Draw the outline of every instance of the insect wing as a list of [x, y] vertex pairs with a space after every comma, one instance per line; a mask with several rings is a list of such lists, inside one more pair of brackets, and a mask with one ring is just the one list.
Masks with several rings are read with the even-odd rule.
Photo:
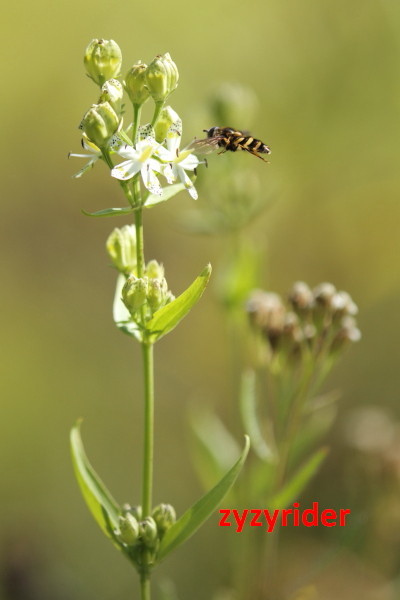
[[219, 143], [223, 139], [223, 136], [216, 136], [208, 138], [200, 139], [195, 139], [188, 145], [188, 149], [192, 149], [194, 153], [207, 154], [212, 152], [218, 149]]

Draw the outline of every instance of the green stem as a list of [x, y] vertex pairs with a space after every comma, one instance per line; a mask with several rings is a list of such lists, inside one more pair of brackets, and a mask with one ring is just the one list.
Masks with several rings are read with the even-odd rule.
[[[143, 361], [144, 399], [144, 426], [143, 449], [142, 482], [142, 517], [144, 518], [151, 515], [152, 507], [153, 461], [154, 429], [154, 373], [153, 346], [146, 338], [144, 309], [141, 312], [141, 324], [143, 328], [143, 338], [141, 345]], [[142, 209], [138, 208], [135, 215], [137, 271], [138, 278], [143, 277], [145, 270], [144, 243], [143, 234], [143, 220]], [[150, 581], [150, 575], [148, 559], [148, 554], [145, 550], [143, 553], [143, 565], [141, 573], [141, 600], [150, 600], [151, 596]], [[140, 207], [141, 202], [139, 182], [135, 182], [133, 187], [135, 204]]]
[[[144, 257], [144, 250], [143, 227], [143, 219], [142, 210], [140, 207], [135, 213], [136, 244], [137, 271], [137, 277], [139, 278], [143, 277], [145, 260]], [[139, 201], [135, 193], [135, 203]]]
[[146, 572], [141, 575], [141, 600], [150, 600], [151, 596], [150, 583], [150, 577], [149, 572]]
[[137, 139], [137, 134], [140, 122], [141, 113], [142, 107], [142, 105], [134, 104], [133, 105], [133, 122], [132, 137], [132, 141], [134, 145], [136, 145]]
[[152, 505], [153, 457], [154, 419], [154, 388], [153, 365], [153, 344], [142, 342], [142, 350], [144, 373], [144, 395], [145, 399], [144, 422], [144, 435], [142, 485], [142, 512], [143, 518], [151, 515]]
[[155, 127], [159, 117], [164, 105], [164, 101], [160, 101], [162, 102], [158, 102], [155, 104], [155, 108], [151, 124], [152, 127]]
[[[134, 204], [134, 201], [131, 190], [130, 191], [129, 186], [127, 182], [119, 179], [119, 183], [129, 203], [133, 208]], [[107, 149], [103, 148], [101, 150], [103, 158], [110, 169], [111, 171], [114, 167], [114, 165]]]

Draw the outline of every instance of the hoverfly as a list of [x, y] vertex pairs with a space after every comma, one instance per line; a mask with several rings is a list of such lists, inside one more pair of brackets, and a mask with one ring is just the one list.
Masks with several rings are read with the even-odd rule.
[[207, 138], [195, 140], [189, 146], [194, 152], [203, 153], [211, 152], [219, 147], [223, 149], [219, 154], [229, 151], [236, 152], [238, 149], [246, 151], [268, 163], [260, 154], [270, 154], [270, 148], [260, 140], [253, 137], [247, 133], [228, 127], [223, 128], [215, 126], [211, 128], [203, 131], [207, 133]]

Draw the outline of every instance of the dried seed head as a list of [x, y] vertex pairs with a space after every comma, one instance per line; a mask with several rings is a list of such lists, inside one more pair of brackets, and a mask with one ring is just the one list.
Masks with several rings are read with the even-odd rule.
[[341, 315], [348, 315], [353, 316], [358, 313], [358, 308], [348, 293], [344, 291], [338, 291], [333, 297], [331, 303], [333, 311]]
[[317, 305], [328, 308], [332, 308], [331, 307], [332, 300], [336, 293], [336, 289], [334, 285], [326, 282], [320, 284], [314, 288], [313, 293], [314, 299]]
[[311, 290], [307, 284], [301, 281], [297, 281], [293, 286], [289, 294], [289, 300], [292, 305], [293, 309], [297, 312], [302, 313], [309, 310], [313, 307], [314, 303], [314, 296]]

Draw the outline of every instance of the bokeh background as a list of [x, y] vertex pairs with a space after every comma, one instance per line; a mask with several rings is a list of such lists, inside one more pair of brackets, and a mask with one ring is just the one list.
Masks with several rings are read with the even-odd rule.
[[[322, 598], [395, 599], [400, 565], [399, 425], [400, 243], [399, 167], [400, 111], [400, 4], [394, 0], [269, 0], [201, 2], [59, 2], [7, 3], [2, 10], [3, 83], [2, 124], [1, 312], [2, 316], [0, 454], [1, 595], [4, 600], [82, 600], [138, 597], [136, 576], [97, 529], [81, 499], [69, 462], [68, 431], [78, 417], [84, 417], [83, 433], [89, 456], [119, 501], [139, 502], [141, 403], [140, 355], [137, 348], [116, 330], [110, 317], [115, 277], [104, 252], [104, 242], [112, 227], [128, 221], [86, 219], [80, 211], [122, 204], [119, 188], [100, 167], [77, 181], [70, 177], [82, 163], [67, 159], [68, 151], [79, 152], [79, 121], [98, 93], [84, 73], [82, 58], [87, 43], [94, 37], [116, 40], [124, 51], [124, 70], [139, 59], [149, 62], [155, 54], [169, 51], [179, 67], [181, 83], [170, 102], [182, 117], [187, 141], [215, 123], [203, 122], [212, 90], [224, 80], [249, 85], [259, 98], [259, 110], [251, 130], [272, 147], [270, 166], [245, 155], [261, 180], [263, 193], [272, 199], [256, 227], [265, 249], [265, 283], [282, 294], [299, 278], [313, 285], [327, 280], [350, 292], [358, 305], [363, 341], [351, 349], [329, 380], [329, 388], [341, 390], [340, 411], [330, 437], [331, 455], [305, 497], [345, 507], [351, 503], [357, 526], [342, 543], [327, 532], [292, 532], [287, 552], [288, 571], [314, 575]], [[226, 357], [228, 344], [221, 313], [211, 287], [202, 301], [176, 331], [157, 346], [157, 379], [155, 501], [170, 501], [181, 512], [202, 493], [189, 454], [188, 405], [206, 402], [233, 428], [236, 417]], [[182, 227], [181, 217], [193, 200], [184, 194], [146, 214], [146, 254], [165, 263], [170, 288], [179, 293], [209, 261], [218, 263], [224, 244], [223, 236], [193, 236]], [[216, 516], [160, 569], [158, 581], [171, 576], [181, 598], [206, 599], [227, 580], [226, 546], [230, 543]], [[199, 178], [212, 178], [216, 155]]]

